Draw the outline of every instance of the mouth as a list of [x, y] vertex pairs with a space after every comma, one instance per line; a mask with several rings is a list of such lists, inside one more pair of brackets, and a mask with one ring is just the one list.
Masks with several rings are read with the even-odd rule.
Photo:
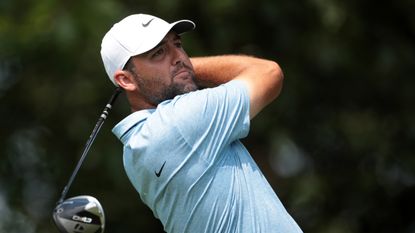
[[180, 70], [173, 75], [174, 78], [187, 79], [191, 77], [189, 76], [191, 76], [189, 71], [185, 69], [182, 69]]

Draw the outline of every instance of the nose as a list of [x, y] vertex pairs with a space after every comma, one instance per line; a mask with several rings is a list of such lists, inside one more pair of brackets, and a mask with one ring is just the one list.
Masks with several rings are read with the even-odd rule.
[[172, 52], [172, 64], [175, 65], [180, 64], [178, 63], [183, 63], [187, 56], [187, 55], [182, 48], [179, 48], [175, 46], [171, 46], [173, 47]]

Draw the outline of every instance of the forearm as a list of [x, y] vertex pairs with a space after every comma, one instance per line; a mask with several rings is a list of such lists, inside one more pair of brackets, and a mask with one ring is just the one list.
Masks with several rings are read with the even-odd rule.
[[197, 84], [202, 87], [214, 87], [232, 80], [248, 69], [252, 66], [252, 60], [257, 59], [242, 55], [220, 55], [222, 56], [196, 57], [190, 59], [192, 63], [195, 71]]
[[274, 100], [280, 93], [283, 83], [283, 72], [277, 63], [270, 60], [240, 55], [225, 55], [223, 56], [192, 58], [191, 60], [194, 67], [196, 78], [196, 82], [199, 87], [214, 87], [232, 80], [237, 79], [245, 83], [250, 97], [250, 117], [252, 118], [260, 112], [263, 108]]

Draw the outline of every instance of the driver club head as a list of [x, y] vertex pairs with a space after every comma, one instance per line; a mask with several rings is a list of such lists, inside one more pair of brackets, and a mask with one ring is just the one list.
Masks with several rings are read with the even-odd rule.
[[97, 199], [91, 196], [82, 195], [67, 199], [60, 203], [56, 206], [53, 212], [53, 217], [54, 221], [58, 228], [61, 233], [103, 233], [105, 225], [105, 218], [103, 209], [101, 205]]

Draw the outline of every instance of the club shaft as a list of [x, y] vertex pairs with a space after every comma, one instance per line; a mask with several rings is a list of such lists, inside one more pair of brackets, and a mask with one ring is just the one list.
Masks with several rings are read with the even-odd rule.
[[91, 147], [91, 146], [95, 139], [102, 126], [108, 115], [110, 110], [111, 110], [113, 104], [118, 96], [121, 92], [121, 88], [117, 87], [104, 109], [99, 118], [90, 136], [85, 145], [84, 149], [80, 158], [67, 184], [64, 188], [62, 192], [61, 196], [58, 202], [59, 203], [63, 202], [66, 196], [68, 191], [74, 180], [77, 174]]

